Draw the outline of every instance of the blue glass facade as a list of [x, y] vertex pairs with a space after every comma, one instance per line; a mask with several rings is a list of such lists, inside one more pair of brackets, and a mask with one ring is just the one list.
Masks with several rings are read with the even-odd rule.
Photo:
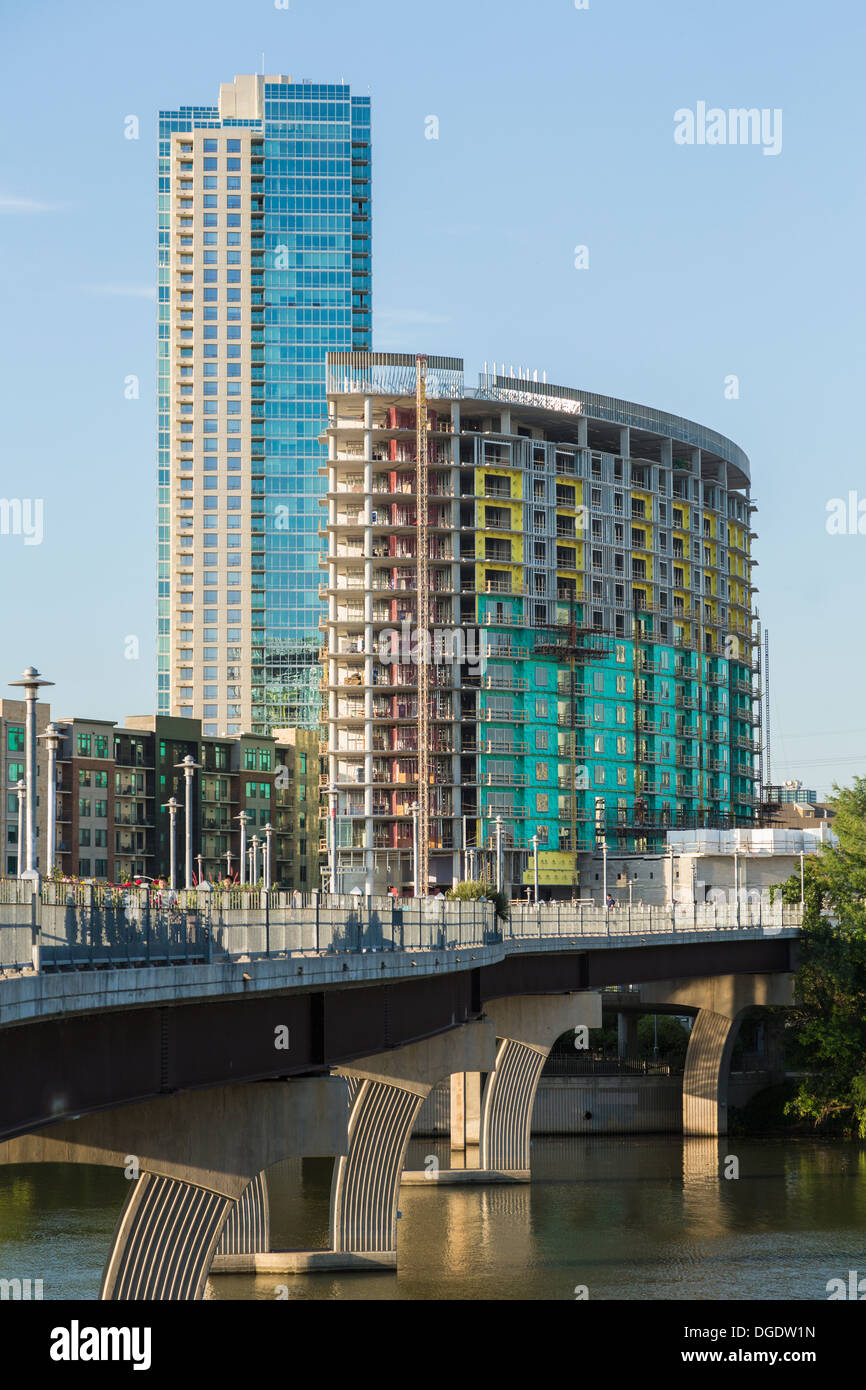
[[[172, 589], [172, 433], [172, 294], [179, 292], [172, 282], [172, 133], [245, 127], [254, 131], [255, 174], [250, 223], [252, 327], [248, 344], [253, 397], [253, 444], [242, 470], [251, 477], [253, 544], [250, 642], [246, 651], [229, 645], [241, 636], [230, 627], [198, 630], [192, 640], [217, 644], [203, 647], [203, 660], [225, 660], [229, 677], [247, 688], [222, 692], [238, 702], [220, 707], [220, 720], [238, 718], [245, 707], [254, 733], [283, 725], [320, 725], [318, 561], [324, 480], [318, 473], [327, 454], [318, 440], [326, 424], [325, 353], [331, 349], [370, 348], [370, 98], [353, 97], [348, 87], [259, 78], [261, 98], [255, 119], [223, 116], [217, 107], [185, 107], [161, 113], [159, 137], [159, 359], [158, 710], [217, 718], [216, 709], [184, 707], [182, 700], [200, 697], [172, 687], [173, 611], [177, 622], [178, 596]], [[207, 435], [180, 467], [195, 475], [217, 465], [206, 456]], [[193, 377], [194, 349], [174, 346], [181, 376]], [[178, 601], [192, 603], [193, 579], [184, 577], [189, 589]], [[203, 213], [204, 226], [218, 226], [217, 217]], [[264, 186], [260, 196], [261, 159], [257, 149], [263, 149]], [[217, 245], [216, 234], [205, 233], [205, 244]], [[227, 346], [227, 356], [241, 356], [241, 349]], [[180, 327], [179, 342], [194, 334]], [[205, 344], [200, 356], [217, 356]], [[178, 435], [194, 428], [179, 422]], [[218, 369], [203, 365], [204, 377]], [[226, 242], [240, 245], [237, 232]]]
[[318, 473], [328, 455], [318, 439], [326, 425], [325, 352], [336, 348], [369, 348], [371, 335], [370, 282], [370, 99], [352, 97], [347, 86], [265, 86], [265, 627], [262, 646], [253, 645], [253, 715], [257, 729], [285, 725], [317, 726], [320, 722], [318, 556], [324, 545], [318, 535], [326, 517], [318, 502], [326, 486]]

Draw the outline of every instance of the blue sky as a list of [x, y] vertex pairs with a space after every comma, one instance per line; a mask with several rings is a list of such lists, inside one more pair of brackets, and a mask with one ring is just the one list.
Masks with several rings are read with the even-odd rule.
[[[724, 431], [748, 450], [757, 502], [759, 604], [771, 634], [773, 780], [797, 774], [820, 791], [866, 771], [864, 536], [827, 534], [827, 501], [866, 491], [857, 409], [863, 397], [863, 115], [861, 73], [866, 12], [855, 0], [728, 0], [723, 6], [684, 0], [591, 0], [583, 11], [570, 0], [439, 0], [435, 7], [396, 0], [273, 0], [118, 3], [5, 2], [1, 14], [0, 286], [5, 330], [0, 339], [5, 410], [0, 497], [44, 498], [44, 542], [0, 534], [4, 679], [33, 662], [56, 682], [55, 711], [118, 717], [153, 710], [155, 701], [155, 133], [158, 108], [216, 101], [219, 82], [261, 68], [319, 80], [344, 79], [373, 98], [374, 346], [462, 355], [472, 375], [488, 359], [547, 370], [548, 380], [657, 405]], [[706, 105], [782, 110], [782, 153], [767, 157], [760, 147], [675, 144], [674, 111]], [[140, 118], [140, 140], [124, 139], [126, 116]], [[124, 378], [140, 378], [140, 399], [124, 399]], [[589, 247], [589, 269], [574, 269], [576, 245]], [[739, 400], [724, 398], [727, 375], [739, 377]], [[439, 140], [424, 138], [429, 115], [439, 117]], [[139, 660], [124, 657], [128, 636], [139, 638]]]

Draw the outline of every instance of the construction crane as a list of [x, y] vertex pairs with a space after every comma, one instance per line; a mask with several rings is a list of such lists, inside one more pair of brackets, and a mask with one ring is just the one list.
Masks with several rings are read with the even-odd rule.
[[428, 699], [429, 691], [429, 638], [430, 624], [429, 594], [428, 475], [428, 417], [426, 375], [427, 356], [418, 354], [416, 358], [416, 532], [417, 596], [416, 608], [418, 665], [417, 670], [417, 760], [418, 767], [417, 868], [418, 881], [415, 891], [426, 897], [429, 881], [430, 796], [429, 719]]

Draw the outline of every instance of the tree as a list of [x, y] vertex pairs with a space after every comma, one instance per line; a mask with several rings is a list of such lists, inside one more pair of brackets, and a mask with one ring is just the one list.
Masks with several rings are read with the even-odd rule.
[[460, 883], [446, 893], [446, 898], [451, 901], [471, 901], [488, 900], [494, 904], [497, 917], [504, 920], [508, 915], [508, 901], [504, 893], [479, 880], [469, 880]]
[[[855, 778], [852, 786], [841, 789], [835, 786], [831, 802], [837, 813], [832, 827], [839, 840], [838, 846], [826, 846], [804, 865], [804, 912], [799, 964], [795, 979], [795, 1008], [786, 1023], [796, 1036], [799, 1054], [809, 1071], [785, 1111], [817, 1125], [833, 1125], [866, 1139], [866, 778]], [[784, 901], [800, 902], [800, 876], [799, 869], [781, 888]]]

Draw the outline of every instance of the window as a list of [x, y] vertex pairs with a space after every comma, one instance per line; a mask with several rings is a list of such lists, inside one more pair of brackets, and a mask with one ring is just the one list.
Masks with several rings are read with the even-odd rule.
[[94, 756], [98, 758], [108, 758], [108, 735], [95, 735], [95, 741]]
[[80, 769], [79, 772], [79, 786], [89, 787], [91, 784], [91, 779], [92, 775], [90, 770]]
[[10, 726], [8, 729], [8, 752], [23, 752], [25, 747], [24, 738], [24, 728], [20, 726]]
[[106, 819], [108, 815], [108, 802], [105, 800], [96, 800], [94, 804], [94, 815], [98, 818]]
[[79, 833], [79, 842], [80, 846], [85, 846], [89, 847], [91, 844], [91, 831], [89, 827], [81, 827]]
[[595, 703], [593, 713], [594, 722], [604, 722], [604, 703]]
[[620, 766], [617, 770], [617, 785], [626, 787], [628, 779], [628, 769]]
[[594, 779], [595, 785], [603, 785], [605, 782], [605, 768], [596, 766], [594, 769]]
[[617, 754], [619, 756], [626, 756], [627, 752], [627, 739], [623, 736], [618, 736], [616, 740]]
[[548, 670], [544, 667], [535, 667], [535, 679], [536, 687], [540, 689], [548, 688]]
[[618, 705], [616, 708], [616, 723], [625, 725], [627, 721], [627, 713], [626, 706]]
[[535, 732], [535, 745], [536, 751], [546, 751], [548, 748], [548, 731], [545, 729], [537, 729]]
[[620, 674], [616, 676], [616, 693], [619, 695], [627, 695], [627, 679], [625, 675]]
[[549, 804], [549, 797], [547, 793], [536, 793], [536, 809], [538, 814], [545, 814], [548, 812]]
[[540, 782], [545, 782], [548, 780], [549, 772], [549, 766], [547, 762], [543, 761], [538, 761], [536, 764], [536, 780]]
[[538, 698], [535, 702], [535, 714], [537, 719], [546, 719], [548, 716], [548, 702], [546, 698]]
[[91, 738], [90, 733], [85, 733], [79, 732], [77, 738], [78, 756], [90, 756]]
[[605, 749], [605, 736], [602, 734], [595, 734], [593, 740], [595, 753], [603, 756]]
[[91, 800], [88, 798], [79, 798], [79, 816], [88, 817], [91, 815]]

